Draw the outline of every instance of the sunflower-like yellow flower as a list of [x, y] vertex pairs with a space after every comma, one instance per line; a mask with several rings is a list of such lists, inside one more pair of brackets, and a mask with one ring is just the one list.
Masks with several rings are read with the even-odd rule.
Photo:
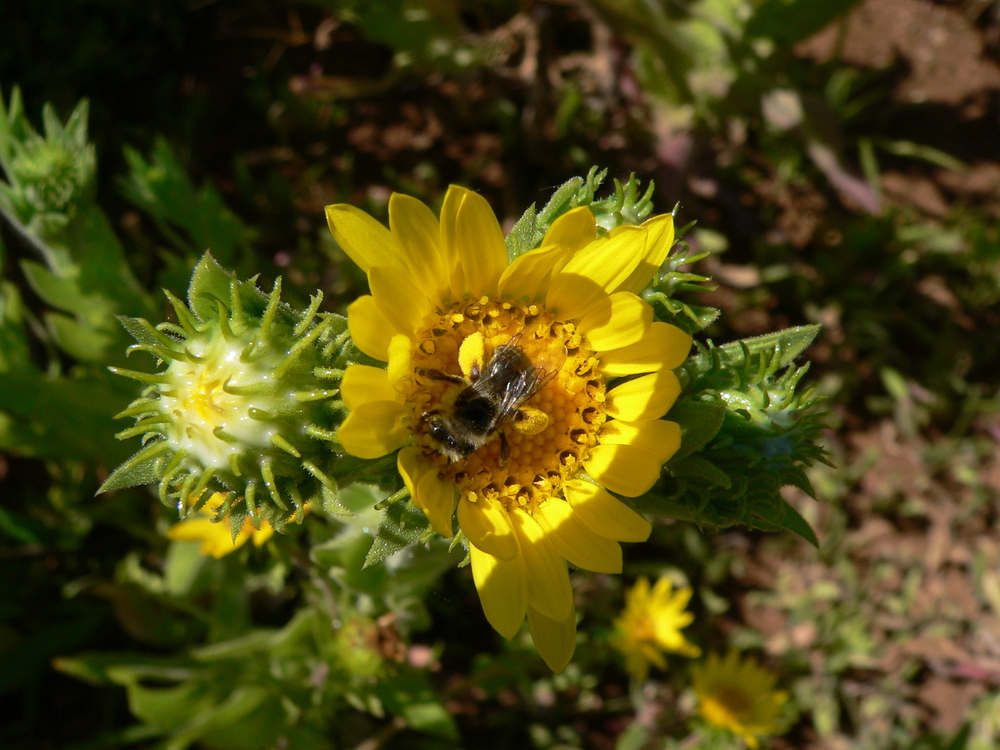
[[193, 518], [186, 519], [172, 526], [167, 532], [168, 538], [177, 541], [201, 541], [200, 554], [220, 558], [234, 551], [252, 539], [255, 546], [260, 547], [274, 534], [274, 528], [267, 519], [261, 519], [260, 528], [254, 526], [249, 516], [234, 539], [228, 522], [214, 520], [217, 512], [224, 502], [228, 493], [213, 493], [205, 504], [205, 509], [196, 513]]
[[[440, 535], [452, 536], [454, 512], [469, 542], [473, 575], [488, 620], [506, 639], [514, 637], [526, 615], [538, 650], [554, 672], [562, 671], [573, 654], [576, 637], [575, 613], [567, 563], [590, 571], [618, 573], [623, 565], [619, 541], [645, 541], [651, 525], [608, 491], [632, 498], [650, 489], [680, 444], [680, 426], [661, 419], [681, 390], [673, 371], [688, 355], [692, 338], [674, 326], [652, 321], [653, 309], [637, 295], [664, 261], [673, 242], [672, 216], [658, 216], [639, 226], [622, 226], [599, 236], [593, 213], [583, 206], [556, 219], [537, 248], [509, 261], [501, 227], [484, 197], [452, 185], [445, 197], [439, 219], [417, 199], [394, 193], [389, 200], [389, 230], [355, 207], [341, 204], [327, 207], [328, 224], [339, 245], [367, 273], [372, 295], [359, 298], [348, 309], [348, 326], [358, 348], [389, 365], [384, 369], [354, 364], [345, 371], [340, 392], [350, 413], [338, 432], [343, 447], [354, 456], [374, 459], [401, 448], [397, 466], [414, 501]], [[498, 350], [505, 353], [505, 365], [490, 374], [490, 387], [470, 390]], [[459, 404], [463, 404], [465, 423], [478, 439], [453, 434]], [[631, 378], [610, 388], [611, 380]]]
[[743, 661], [736, 649], [731, 649], [723, 660], [715, 653], [709, 654], [705, 663], [692, 667], [693, 689], [699, 701], [698, 711], [710, 723], [741, 736], [750, 748], [758, 748], [758, 737], [781, 732], [782, 726], [779, 717], [788, 698], [787, 692], [774, 689], [777, 675], [758, 665], [752, 656]]
[[685, 610], [692, 594], [691, 588], [682, 588], [673, 593], [671, 580], [664, 576], [650, 589], [649, 579], [642, 576], [626, 594], [626, 605], [621, 617], [615, 620], [616, 633], [611, 643], [626, 656], [626, 669], [634, 678], [641, 681], [647, 677], [650, 663], [663, 670], [667, 667], [663, 652], [671, 652], [690, 657], [700, 656], [700, 649], [686, 640], [680, 630], [693, 622], [693, 615]]

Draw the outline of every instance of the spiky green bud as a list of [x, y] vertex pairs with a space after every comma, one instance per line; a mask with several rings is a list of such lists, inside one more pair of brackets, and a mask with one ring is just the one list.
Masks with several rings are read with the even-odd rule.
[[264, 517], [279, 529], [300, 512], [309, 501], [335, 502], [336, 485], [328, 470], [336, 458], [334, 429], [342, 416], [342, 403], [335, 398], [342, 370], [334, 367], [348, 336], [344, 317], [317, 312], [323, 295], [317, 294], [309, 308], [300, 312], [280, 302], [280, 278], [267, 296], [250, 281], [239, 281], [206, 254], [194, 272], [186, 304], [167, 292], [179, 322], [153, 326], [140, 318], [122, 318], [123, 325], [139, 341], [129, 349], [151, 353], [166, 368], [154, 374], [113, 368], [119, 374], [147, 383], [149, 387], [118, 417], [135, 417], [136, 425], [118, 434], [121, 439], [142, 436], [144, 447], [110, 476], [100, 491], [158, 482], [160, 499], [184, 513], [200, 508], [214, 491], [230, 492], [218, 513], [238, 529], [248, 514], [257, 522]]

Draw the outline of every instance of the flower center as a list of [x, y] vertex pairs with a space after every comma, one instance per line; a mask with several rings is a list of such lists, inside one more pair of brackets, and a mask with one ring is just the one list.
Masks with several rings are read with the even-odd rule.
[[[598, 444], [598, 431], [604, 420], [605, 385], [596, 355], [582, 345], [582, 338], [573, 323], [561, 321], [539, 305], [484, 297], [471, 302], [460, 303], [434, 315], [420, 332], [412, 356], [411, 376], [403, 383], [403, 394], [410, 409], [410, 425], [425, 460], [438, 468], [441, 475], [454, 482], [470, 501], [485, 495], [501, 501], [510, 510], [518, 506], [530, 511], [545, 498], [562, 496], [561, 483], [575, 474], [590, 448]], [[463, 373], [459, 352], [464, 341], [473, 334], [481, 334], [486, 348], [482, 365]], [[510, 366], [491, 372], [489, 363], [498, 346], [516, 346], [525, 356], [512, 357]], [[464, 455], [443, 453], [443, 442], [452, 436], [465, 445]], [[524, 389], [525, 401], [511, 396], [528, 377], [539, 387]], [[494, 424], [500, 405], [514, 401], [516, 408]]]
[[732, 724], [745, 724], [752, 715], [754, 704], [752, 698], [742, 689], [732, 686], [724, 686], [720, 685], [715, 687], [714, 694], [703, 699], [703, 709], [707, 718], [718, 725], [724, 726]]

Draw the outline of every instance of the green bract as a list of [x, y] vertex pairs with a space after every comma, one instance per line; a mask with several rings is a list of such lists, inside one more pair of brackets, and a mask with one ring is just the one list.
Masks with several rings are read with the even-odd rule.
[[239, 281], [206, 254], [194, 272], [186, 305], [168, 293], [179, 322], [153, 326], [141, 318], [121, 318], [123, 324], [138, 342], [129, 351], [147, 351], [167, 366], [155, 375], [112, 367], [114, 372], [150, 384], [119, 417], [136, 417], [136, 425], [118, 434], [120, 440], [141, 435], [145, 446], [107, 478], [101, 492], [158, 481], [160, 499], [184, 513], [202, 507], [213, 490], [231, 492], [217, 514], [230, 519], [233, 529], [239, 529], [248, 514], [258, 523], [264, 517], [279, 529], [313, 500], [335, 505], [336, 483], [328, 471], [337, 457], [330, 444], [336, 442], [333, 430], [341, 417], [342, 403], [334, 398], [342, 371], [334, 366], [348, 338], [344, 317], [317, 312], [323, 295], [317, 293], [308, 309], [300, 312], [280, 302], [280, 278], [270, 295], [265, 295], [250, 281]]

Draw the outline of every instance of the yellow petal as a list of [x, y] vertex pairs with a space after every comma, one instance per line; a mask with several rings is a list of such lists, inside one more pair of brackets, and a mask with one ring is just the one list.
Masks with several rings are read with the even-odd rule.
[[369, 282], [376, 304], [395, 331], [413, 337], [415, 331], [422, 327], [424, 318], [432, 309], [432, 303], [417, 285], [412, 277], [405, 269], [382, 266], [375, 266], [369, 269]]
[[527, 607], [527, 573], [524, 567], [524, 560], [518, 555], [508, 561], [501, 560], [479, 549], [473, 543], [469, 549], [473, 576], [487, 620], [504, 638], [512, 639], [517, 633], [524, 619]]
[[668, 369], [630, 380], [612, 389], [607, 393], [606, 412], [611, 417], [628, 421], [656, 419], [664, 415], [673, 404], [680, 392], [680, 384], [675, 374]]
[[636, 422], [628, 422], [621, 420], [610, 420], [603, 425], [600, 432], [600, 444], [621, 444], [631, 446], [649, 454], [652, 462], [661, 465], [670, 459], [679, 448], [681, 443], [681, 429], [677, 423], [659, 419]]
[[366, 213], [348, 204], [328, 205], [325, 210], [329, 228], [336, 242], [359, 267], [367, 273], [373, 266], [403, 267], [400, 251], [391, 233], [381, 224]]
[[446, 268], [450, 270], [449, 282], [453, 299], [462, 300], [466, 292], [466, 286], [463, 267], [459, 261], [454, 241], [457, 223], [458, 213], [465, 196], [465, 190], [452, 185], [447, 190], [443, 200], [440, 215], [440, 247]]
[[396, 401], [399, 397], [394, 389], [390, 386], [386, 370], [365, 365], [355, 364], [348, 367], [343, 376], [340, 388], [341, 397], [348, 410], [353, 411], [363, 404], [375, 401]]
[[573, 613], [573, 600], [566, 561], [555, 549], [545, 533], [535, 520], [524, 511], [514, 510], [509, 515], [512, 525], [517, 533], [522, 556], [527, 570], [530, 574], [527, 579], [528, 604], [547, 616], [561, 622], [566, 621]]
[[654, 322], [642, 340], [637, 343], [608, 351], [602, 351], [600, 357], [603, 373], [609, 377], [618, 377], [641, 373], [675, 369], [684, 362], [690, 351], [692, 340], [691, 336], [677, 327], [661, 322]]
[[647, 539], [651, 531], [651, 525], [647, 520], [607, 492], [603, 487], [581, 480], [570, 480], [563, 484], [566, 497], [573, 509], [575, 515], [592, 530], [610, 539], [628, 542], [641, 542]]
[[416, 488], [423, 475], [432, 470], [431, 466], [420, 459], [421, 450], [415, 446], [408, 446], [400, 450], [397, 456], [397, 468], [412, 498], [416, 496]]
[[[404, 379], [410, 376], [413, 344], [410, 338], [405, 334], [400, 333], [393, 336], [388, 347], [387, 380], [390, 387], [396, 393], [396, 389], [400, 388]], [[399, 401], [399, 396], [395, 397]]]
[[571, 256], [572, 251], [560, 245], [544, 245], [521, 255], [505, 268], [498, 283], [498, 296], [514, 299], [528, 298], [533, 301], [544, 298], [553, 270]]
[[649, 304], [630, 292], [621, 292], [602, 298], [587, 311], [578, 322], [577, 329], [585, 338], [585, 343], [590, 349], [600, 352], [638, 344], [646, 335], [652, 323], [653, 309]]
[[449, 196], [454, 194], [455, 207], [449, 204], [449, 211], [454, 210], [454, 216], [446, 216], [442, 209], [442, 228], [443, 240], [457, 257], [464, 280], [464, 292], [476, 298], [486, 295], [494, 296], [502, 272], [507, 265], [507, 252], [502, 231], [496, 217], [485, 198], [465, 188], [453, 185], [448, 188]]
[[578, 318], [603, 296], [613, 293], [629, 276], [644, 256], [647, 231], [637, 226], [623, 225], [602, 236], [575, 254], [552, 279], [546, 298], [546, 306], [565, 318]]
[[642, 260], [625, 281], [620, 285], [616, 291], [628, 291], [638, 294], [647, 286], [666, 259], [670, 249], [674, 242], [674, 225], [672, 215], [666, 214], [651, 218], [642, 224], [642, 228], [648, 229], [648, 235], [645, 254]]
[[459, 501], [457, 511], [459, 525], [470, 541], [474, 545], [485, 553], [502, 560], [511, 560], [519, 554], [518, 544], [506, 512], [500, 503], [486, 496], [481, 496], [474, 502], [464, 499]]
[[452, 517], [455, 506], [455, 485], [450, 482], [439, 477], [437, 471], [428, 471], [420, 480], [416, 488], [416, 493], [413, 497], [414, 503], [424, 511], [428, 518], [434, 531], [445, 537], [451, 537], [453, 533]]
[[348, 326], [355, 345], [364, 353], [380, 361], [388, 361], [388, 348], [391, 338], [396, 332], [376, 304], [372, 296], [366, 295], [360, 297], [348, 306]]
[[407, 415], [406, 406], [395, 401], [374, 401], [362, 404], [350, 413], [339, 428], [337, 436], [346, 451], [352, 455], [360, 458], [371, 459], [381, 457], [399, 448], [406, 442], [409, 432], [404, 420]]
[[389, 199], [389, 225], [400, 251], [402, 261], [418, 285], [428, 297], [438, 304], [449, 294], [448, 279], [451, 269], [446, 266], [446, 258], [440, 246], [440, 224], [430, 209], [417, 199], [394, 192]]
[[535, 514], [535, 518], [551, 540], [557, 552], [578, 568], [598, 573], [618, 574], [622, 572], [622, 555], [620, 545], [614, 541], [599, 535], [574, 516], [571, 506], [562, 499], [552, 498], [539, 507]]
[[575, 613], [568, 619], [561, 621], [552, 620], [529, 606], [527, 612], [529, 628], [536, 647], [546, 664], [557, 674], [562, 672], [571, 660], [575, 650], [576, 640], [576, 620]]
[[660, 476], [662, 464], [656, 461], [653, 455], [628, 445], [601, 444], [591, 449], [583, 464], [590, 475], [599, 483], [610, 490], [627, 497], [636, 497], [646, 492], [653, 486]]
[[551, 224], [542, 241], [541, 246], [554, 245], [560, 245], [575, 253], [594, 241], [597, 235], [597, 225], [593, 214], [588, 206], [580, 206], [561, 215]]

